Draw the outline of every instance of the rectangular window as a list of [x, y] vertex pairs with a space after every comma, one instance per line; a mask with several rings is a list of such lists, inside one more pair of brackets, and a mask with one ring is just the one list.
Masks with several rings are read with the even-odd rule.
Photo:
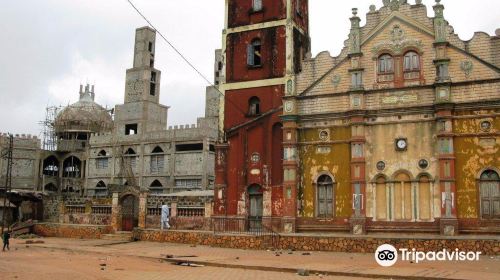
[[153, 155], [155, 156], [151, 156], [151, 161], [150, 165], [151, 173], [160, 173], [163, 171], [164, 167], [164, 155]]
[[202, 180], [200, 179], [179, 179], [175, 180], [175, 187], [180, 188], [201, 188], [202, 186]]
[[138, 124], [129, 124], [125, 125], [125, 135], [136, 135], [138, 132]]
[[263, 10], [262, 9], [262, 0], [253, 0], [253, 5], [252, 7], [254, 12], [259, 11]]
[[195, 151], [203, 151], [203, 143], [198, 143], [194, 144], [182, 144], [176, 145], [176, 152], [180, 152]]
[[153, 43], [151, 42], [149, 42], [148, 47], [149, 52], [153, 52]]
[[362, 73], [360, 72], [356, 72], [352, 73], [352, 87], [355, 88], [359, 88], [363, 86]]
[[151, 72], [151, 82], [155, 83], [156, 81], [156, 72]]
[[96, 169], [107, 169], [108, 167], [108, 158], [100, 158], [96, 159]]
[[438, 78], [441, 80], [445, 80], [449, 78], [448, 67], [448, 65], [446, 64], [440, 64], [438, 67]]
[[156, 84], [153, 82], [151, 82], [150, 85], [150, 94], [151, 96], [155, 96], [156, 90]]

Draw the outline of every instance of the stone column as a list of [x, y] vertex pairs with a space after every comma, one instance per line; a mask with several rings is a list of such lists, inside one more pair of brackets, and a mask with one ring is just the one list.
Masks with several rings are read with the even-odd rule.
[[366, 171], [365, 146], [366, 141], [364, 133], [364, 121], [363, 116], [353, 116], [351, 119], [352, 126], [351, 139], [351, 182], [352, 204], [352, 214], [350, 219], [351, 233], [357, 235], [366, 234], [366, 229]]
[[222, 216], [227, 214], [226, 204], [227, 194], [227, 153], [230, 146], [226, 143], [218, 143], [216, 146], [215, 173], [214, 198], [214, 207], [213, 212], [214, 216]]
[[112, 196], [112, 209], [111, 220], [111, 224], [113, 231], [120, 231], [121, 229], [121, 208], [119, 204], [119, 194], [115, 191]]
[[[283, 213], [283, 232], [288, 233], [296, 232], [296, 221], [298, 209], [297, 208], [297, 187], [299, 182], [298, 177], [298, 172], [297, 172], [299, 163], [298, 150], [298, 143], [297, 120], [296, 115], [287, 115], [282, 117], [283, 125], [283, 146], [284, 152], [283, 167], [284, 177], [283, 198], [284, 202]], [[290, 98], [285, 103], [284, 109], [285, 114], [296, 113], [295, 107], [295, 100]]]
[[145, 229], [146, 227], [147, 204], [147, 202], [148, 192], [141, 192], [139, 195], [139, 208], [138, 227], [141, 229]]

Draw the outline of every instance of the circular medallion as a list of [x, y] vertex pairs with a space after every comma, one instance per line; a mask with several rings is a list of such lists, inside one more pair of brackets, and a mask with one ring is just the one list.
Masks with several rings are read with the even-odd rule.
[[386, 163], [383, 161], [379, 161], [376, 166], [378, 171], [384, 171], [386, 167]]
[[482, 131], [483, 131], [487, 132], [491, 130], [492, 125], [490, 121], [482, 121], [480, 125]]
[[424, 170], [428, 168], [429, 166], [429, 162], [425, 159], [421, 159], [418, 163], [419, 168]]

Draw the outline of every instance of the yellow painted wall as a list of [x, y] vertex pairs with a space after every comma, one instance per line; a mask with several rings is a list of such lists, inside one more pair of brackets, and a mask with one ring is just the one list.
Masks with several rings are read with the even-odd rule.
[[[500, 168], [500, 137], [489, 136], [473, 137], [455, 137], [454, 144], [456, 159], [456, 176], [457, 198], [457, 212], [458, 218], [479, 218], [479, 201], [478, 203], [479, 188], [477, 180], [480, 172], [485, 168], [492, 167]], [[455, 133], [461, 134], [468, 133], [481, 133], [480, 126], [481, 121], [486, 120], [491, 120], [493, 125], [491, 132], [496, 133], [500, 132], [500, 117], [482, 117], [478, 116], [472, 119], [455, 119], [454, 126]], [[496, 144], [493, 146], [485, 146], [481, 145], [481, 138], [485, 138], [496, 139]]]
[[[303, 217], [315, 217], [315, 207], [314, 203], [316, 194], [313, 182], [321, 172], [326, 171], [331, 173], [334, 177], [336, 183], [335, 190], [335, 217], [350, 217], [352, 200], [351, 192], [350, 171], [350, 143], [325, 144], [305, 144], [300, 147], [301, 169], [301, 185], [303, 189], [304, 208], [302, 214]], [[351, 136], [351, 131], [349, 127], [330, 127], [330, 141], [349, 140]], [[300, 136], [300, 142], [312, 142], [320, 141], [319, 136], [320, 129], [315, 128], [301, 131]], [[328, 154], [321, 154], [317, 153], [317, 146], [330, 146], [332, 151]]]

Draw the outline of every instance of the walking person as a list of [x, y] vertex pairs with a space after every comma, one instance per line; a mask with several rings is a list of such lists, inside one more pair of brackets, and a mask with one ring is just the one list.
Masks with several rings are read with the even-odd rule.
[[170, 227], [169, 222], [169, 214], [170, 216], [168, 205], [162, 205], [161, 220], [161, 230], [167, 229], [167, 231]]
[[4, 252], [6, 247], [10, 252], [9, 241], [9, 240], [11, 236], [9, 231], [7, 230], [3, 233], [2, 237], [3, 241], [3, 250]]

